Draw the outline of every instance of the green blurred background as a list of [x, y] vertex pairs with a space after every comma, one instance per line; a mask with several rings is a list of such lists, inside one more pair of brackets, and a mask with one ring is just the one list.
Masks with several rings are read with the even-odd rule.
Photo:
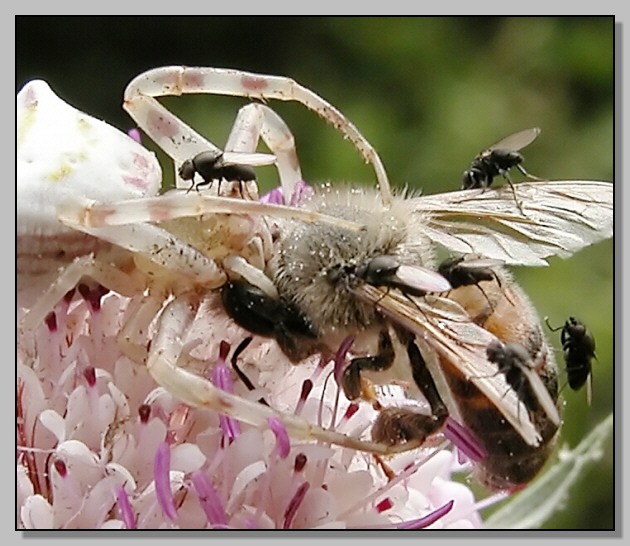
[[[394, 185], [421, 188], [426, 194], [459, 189], [462, 173], [477, 153], [508, 134], [534, 125], [543, 128], [540, 137], [523, 151], [528, 172], [544, 178], [613, 180], [614, 114], [613, 18], [580, 17], [350, 18], [324, 17], [22, 17], [16, 17], [16, 91], [29, 79], [44, 78], [65, 101], [126, 131], [131, 123], [120, 107], [123, 89], [132, 77], [149, 68], [172, 64], [226, 67], [289, 76], [328, 99], [352, 120], [379, 152]], [[580, 317], [596, 337], [598, 361], [594, 363], [594, 393], [592, 407], [587, 406], [585, 392], [562, 391], [567, 401], [561, 442], [573, 446], [613, 409], [613, 242], [609, 241], [588, 248], [569, 260], [552, 259], [551, 268], [520, 268], [514, 272], [542, 315], [558, 326], [570, 315]], [[271, 103], [295, 133], [304, 177], [310, 181], [338, 180], [374, 184], [374, 174], [332, 128], [297, 104]], [[546, 524], [547, 529], [613, 529], [614, 521], [613, 447], [609, 445], [600, 464], [591, 470], [571, 493], [565, 508]], [[163, 102], [220, 147], [224, 142], [237, 109], [246, 102], [237, 98], [190, 96]], [[266, 188], [276, 183], [273, 168], [260, 168], [260, 180]], [[559, 347], [559, 334], [550, 334], [555, 346]]]

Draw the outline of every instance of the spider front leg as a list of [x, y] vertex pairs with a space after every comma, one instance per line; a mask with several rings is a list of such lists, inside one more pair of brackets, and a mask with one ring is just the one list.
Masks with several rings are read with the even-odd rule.
[[346, 139], [350, 140], [366, 162], [371, 163], [375, 171], [383, 201], [388, 205], [391, 201], [391, 191], [388, 179], [380, 158], [373, 147], [358, 130], [339, 110], [315, 93], [289, 78], [251, 73], [236, 70], [202, 67], [171, 66], [153, 69], [141, 74], [132, 80], [125, 91], [124, 107], [133, 119], [164, 149], [176, 147], [182, 161], [210, 148], [200, 146], [200, 136], [193, 132], [184, 140], [181, 122], [167, 112], [153, 97], [200, 93], [248, 97], [262, 100], [273, 99], [299, 102], [316, 113], [343, 134]]
[[235, 152], [254, 153], [261, 137], [275, 157], [281, 185], [287, 203], [294, 192], [297, 183], [303, 180], [296, 149], [294, 136], [282, 118], [270, 108], [261, 104], [253, 103], [243, 107], [239, 111], [226, 144], [226, 152]]
[[53, 311], [56, 305], [61, 301], [64, 296], [78, 285], [82, 278], [89, 278], [97, 282], [102, 286], [121, 295], [130, 297], [141, 292], [144, 287], [144, 281], [136, 275], [124, 271], [113, 265], [99, 261], [92, 256], [84, 256], [76, 259], [64, 269], [55, 281], [30, 309], [22, 321], [22, 327], [26, 330], [33, 330], [43, 322], [49, 313]]
[[222, 390], [203, 378], [177, 366], [182, 356], [185, 335], [196, 316], [200, 302], [200, 295], [190, 292], [178, 296], [166, 306], [159, 317], [157, 329], [152, 341], [147, 361], [148, 371], [158, 384], [179, 400], [194, 407], [209, 409], [227, 415], [245, 423], [261, 428], [269, 427], [269, 418], [278, 419], [284, 426], [291, 437], [296, 440], [315, 440], [357, 450], [384, 455], [405, 451], [418, 447], [421, 442], [411, 441], [401, 445], [388, 445], [377, 442], [365, 441], [314, 425], [296, 415], [284, 414], [257, 402], [250, 401]]

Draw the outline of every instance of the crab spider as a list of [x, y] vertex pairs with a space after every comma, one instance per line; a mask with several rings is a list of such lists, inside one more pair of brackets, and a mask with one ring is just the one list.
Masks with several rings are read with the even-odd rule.
[[[44, 234], [50, 249], [60, 248], [60, 234], [83, 233], [92, 244], [110, 243], [107, 254], [100, 246], [82, 246], [66, 258], [74, 258], [26, 314], [20, 326], [25, 331], [34, 331], [62, 298], [84, 277], [89, 277], [110, 290], [138, 300], [118, 337], [124, 350], [145, 362], [153, 378], [174, 396], [191, 405], [215, 410], [256, 426], [267, 426], [267, 418], [277, 416], [294, 438], [313, 439], [381, 454], [409, 450], [420, 444], [412, 441], [402, 446], [388, 446], [343, 435], [224, 392], [206, 380], [178, 366], [179, 361], [185, 361], [183, 334], [192, 322], [205, 295], [221, 287], [230, 276], [240, 276], [272, 296], [275, 288], [262, 270], [272, 251], [272, 239], [264, 217], [282, 216], [310, 222], [331, 222], [360, 231], [361, 226], [306, 210], [256, 202], [257, 190], [254, 180], [239, 189], [243, 200], [223, 196], [236, 194], [232, 183], [221, 194], [173, 192], [157, 196], [160, 169], [154, 156], [107, 125], [77, 111], [60, 101], [43, 82], [30, 82], [18, 96], [18, 186], [29, 164], [38, 163], [38, 154], [27, 158], [34, 137], [41, 145], [58, 137], [45, 131], [65, 126], [72, 135], [70, 151], [52, 145], [52, 154], [41, 159], [46, 168], [70, 154], [76, 156], [69, 167], [59, 169], [57, 176], [62, 182], [71, 173], [72, 184], [55, 186], [37, 179], [46, 192], [49, 208], [35, 210], [32, 216], [45, 225]], [[264, 104], [251, 104], [240, 110], [223, 152], [156, 102], [155, 96], [200, 92], [300, 101], [342, 131], [375, 167], [383, 201], [389, 200], [389, 185], [378, 156], [364, 138], [344, 116], [320, 97], [289, 79], [219, 69], [168, 67], [149, 71], [132, 80], [125, 93], [125, 108], [139, 125], [173, 159], [176, 169], [185, 161], [203, 151], [222, 153], [232, 161], [255, 165], [276, 163], [284, 195], [289, 197], [301, 177], [293, 136], [283, 120]], [[96, 173], [103, 181], [114, 175], [144, 189], [133, 194], [126, 185], [100, 193], [91, 180]], [[131, 154], [131, 165], [151, 165], [150, 176], [132, 170], [126, 162], [119, 172], [112, 173], [108, 162]], [[27, 237], [39, 236], [18, 201], [18, 221]], [[272, 152], [272, 157], [254, 152], [261, 137]], [[148, 352], [143, 346], [142, 336], [156, 323]], [[84, 150], [86, 133], [98, 144], [95, 149]], [[43, 126], [38, 121], [56, 114], [60, 119]], [[22, 187], [25, 198], [40, 188]], [[25, 261], [29, 258], [28, 241], [25, 245]]]

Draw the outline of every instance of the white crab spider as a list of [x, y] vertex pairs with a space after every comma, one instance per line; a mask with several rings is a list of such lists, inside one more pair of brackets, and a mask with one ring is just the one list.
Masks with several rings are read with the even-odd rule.
[[[267, 426], [268, 417], [278, 417], [293, 437], [314, 439], [378, 453], [401, 451], [414, 447], [413, 442], [393, 448], [336, 433], [229, 394], [177, 365], [183, 351], [183, 336], [195, 316], [203, 296], [226, 283], [226, 272], [239, 275], [271, 294], [276, 289], [261, 271], [271, 252], [271, 238], [262, 215], [295, 217], [307, 221], [344, 222], [309, 211], [193, 192], [188, 194], [178, 192], [155, 197], [159, 184], [159, 169], [153, 155], [109, 127], [65, 105], [63, 109], [44, 82], [31, 82], [18, 94], [18, 107], [22, 107], [18, 128], [18, 187], [22, 184], [24, 166], [28, 163], [29, 138], [46, 128], [55, 131], [56, 123], [44, 128], [39, 125], [45, 109], [53, 104], [58, 115], [71, 125], [77, 141], [69, 146], [78, 158], [71, 167], [58, 173], [63, 181], [68, 174], [79, 175], [62, 193], [49, 183], [46, 188], [53, 209], [35, 212], [46, 226], [45, 233], [54, 249], [58, 236], [69, 228], [88, 235], [90, 243], [112, 242], [118, 252], [114, 259], [86, 246], [74, 253], [78, 257], [60, 273], [57, 279], [25, 316], [21, 328], [33, 331], [60, 300], [85, 276], [124, 296], [143, 296], [123, 328], [120, 341], [139, 359], [145, 360], [151, 375], [174, 396], [191, 405], [219, 411], [256, 426]], [[220, 150], [161, 106], [153, 96], [201, 92], [300, 101], [340, 129], [375, 167], [383, 201], [389, 200], [389, 184], [376, 152], [344, 116], [318, 96], [288, 79], [221, 69], [168, 67], [150, 71], [134, 79], [125, 92], [125, 108], [141, 127], [174, 159], [175, 167], [202, 151]], [[270, 163], [268, 156], [254, 153], [261, 136], [272, 152], [286, 197], [301, 178], [293, 137], [283, 121], [265, 105], [251, 104], [241, 110], [228, 139], [225, 155], [235, 161], [257, 165]], [[117, 187], [100, 194], [92, 185], [96, 158], [104, 162], [97, 173], [108, 183], [113, 174], [107, 164], [116, 156], [134, 155], [153, 167], [139, 196]], [[97, 148], [85, 156], [81, 154], [85, 126], [94, 131]], [[33, 236], [35, 231], [18, 200], [18, 221], [27, 236]], [[141, 333], [146, 332], [157, 315], [157, 325], [148, 353], [142, 346]], [[207, 214], [223, 214], [224, 225], [213, 228], [206, 224]], [[255, 183], [246, 188], [247, 197], [257, 198]], [[22, 186], [25, 198], [35, 188]], [[101, 145], [120, 140], [109, 149]], [[55, 138], [55, 133], [45, 132], [45, 138]], [[349, 222], [347, 227], [361, 228]]]

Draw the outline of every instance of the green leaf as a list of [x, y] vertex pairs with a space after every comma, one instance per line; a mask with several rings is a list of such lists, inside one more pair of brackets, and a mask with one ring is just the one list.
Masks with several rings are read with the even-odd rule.
[[538, 528], [558, 510], [562, 508], [568, 497], [570, 488], [577, 483], [589, 466], [594, 464], [602, 458], [604, 443], [612, 436], [613, 426], [613, 416], [611, 412], [573, 451], [564, 448], [560, 451], [557, 464], [517, 495], [502, 508], [493, 514], [485, 523], [485, 527], [489, 529], [531, 529]]

